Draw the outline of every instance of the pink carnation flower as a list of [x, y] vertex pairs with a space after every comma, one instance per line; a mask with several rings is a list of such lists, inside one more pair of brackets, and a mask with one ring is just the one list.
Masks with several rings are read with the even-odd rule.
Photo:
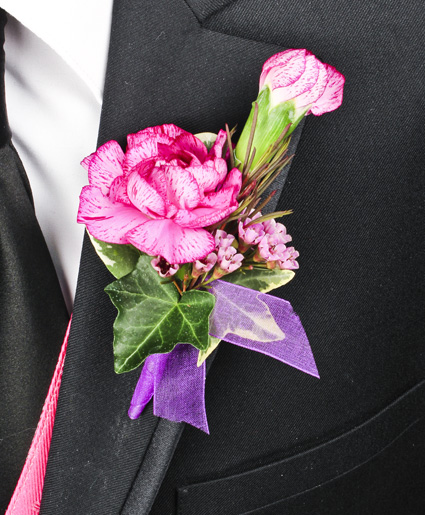
[[332, 66], [322, 62], [306, 49], [290, 49], [274, 55], [264, 63], [258, 89], [262, 90], [264, 86], [269, 86], [271, 93], [271, 99], [272, 107], [290, 100], [294, 101], [297, 114], [295, 118], [307, 110], [307, 114], [320, 115], [335, 110], [341, 105], [343, 96], [344, 76]]
[[205, 258], [215, 247], [214, 237], [203, 228], [212, 225], [224, 219], [238, 207], [237, 196], [241, 187], [241, 172], [235, 168], [228, 172], [226, 161], [221, 156], [227, 133], [220, 131], [216, 141], [209, 153], [203, 143], [193, 135], [174, 125], [163, 125], [149, 128], [128, 136], [128, 146], [125, 155], [116, 141], [109, 141], [81, 162], [88, 172], [90, 185], [83, 188], [80, 198], [78, 222], [86, 225], [90, 234], [102, 241], [121, 244], [130, 243], [147, 254], [161, 256], [167, 261], [175, 264], [192, 262]]

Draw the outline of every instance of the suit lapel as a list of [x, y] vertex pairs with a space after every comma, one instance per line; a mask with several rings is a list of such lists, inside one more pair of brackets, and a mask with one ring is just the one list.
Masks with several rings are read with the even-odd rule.
[[[87, 237], [84, 243], [74, 313], [45, 482], [41, 514], [88, 513], [92, 514], [119, 513], [125, 505], [123, 513], [148, 513], [184, 426], [156, 419], [150, 406], [136, 422], [127, 418], [127, 408], [140, 371], [117, 376], [113, 371], [112, 332], [115, 311], [103, 289], [113, 279], [98, 258]], [[149, 126], [165, 123], [174, 123], [192, 132], [217, 131], [227, 122], [230, 126], [244, 123], [250, 108], [250, 99], [256, 98], [258, 74], [263, 61], [278, 50], [276, 46], [242, 39], [202, 29], [194, 13], [183, 0], [162, 0], [136, 3], [130, 0], [115, 2], [108, 67], [98, 144], [114, 138], [124, 145], [127, 134]]]

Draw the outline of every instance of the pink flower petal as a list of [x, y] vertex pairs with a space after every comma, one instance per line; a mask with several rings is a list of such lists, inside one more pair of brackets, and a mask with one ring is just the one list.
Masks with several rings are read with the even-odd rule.
[[172, 145], [174, 140], [168, 136], [163, 134], [153, 136], [148, 133], [139, 139], [137, 145], [129, 147], [126, 152], [123, 167], [124, 173], [127, 174], [131, 172], [135, 167], [147, 160], [158, 157], [158, 144], [162, 143], [165, 145]]
[[305, 71], [306, 65], [306, 59], [307, 51], [304, 50], [300, 52], [295, 52], [291, 55], [285, 56], [280, 65], [270, 70], [266, 79], [266, 83], [270, 84], [273, 90], [282, 87], [289, 87], [299, 80]]
[[306, 107], [313, 103], [322, 96], [325, 90], [328, 80], [328, 76], [325, 65], [318, 60], [315, 61], [319, 71], [316, 83], [313, 87], [304, 93], [300, 95], [296, 98], [296, 104], [297, 108]]
[[136, 172], [132, 172], [128, 179], [127, 193], [132, 204], [145, 214], [150, 215], [153, 213], [160, 216], [165, 216], [166, 212], [165, 202], [157, 192], [149, 183]]
[[209, 154], [211, 157], [222, 158], [223, 148], [226, 141], [227, 140], [227, 136], [226, 131], [222, 130], [220, 130], [214, 143], [211, 149], [210, 150]]
[[114, 202], [104, 195], [99, 188], [92, 186], [85, 186], [82, 190], [80, 197], [80, 202], [77, 219], [78, 223], [85, 224], [90, 234], [101, 241], [123, 244], [128, 243], [126, 233], [146, 221], [147, 217], [134, 207]]
[[328, 82], [325, 90], [321, 97], [315, 102], [311, 108], [312, 113], [317, 116], [335, 110], [341, 105], [343, 97], [343, 89], [345, 81], [345, 77], [332, 66], [325, 64], [326, 69], [328, 76]]
[[192, 154], [198, 158], [201, 163], [203, 163], [208, 155], [207, 150], [203, 142], [191, 133], [186, 132], [176, 137], [175, 141], [177, 146], [182, 149]]
[[150, 127], [138, 132], [127, 136], [127, 141], [128, 149], [132, 148], [140, 144], [147, 136], [150, 137], [153, 135], [165, 135], [169, 137], [174, 140], [178, 136], [186, 132], [184, 130], [173, 124], [166, 124], [158, 126]]
[[156, 190], [163, 199], [167, 199], [167, 190], [166, 175], [165, 171], [166, 167], [164, 166], [156, 166], [151, 172], [148, 177], [144, 177], [150, 185]]
[[193, 161], [197, 164], [201, 163], [199, 159], [195, 155], [189, 151], [181, 147], [174, 141], [170, 143], [164, 143], [158, 142], [158, 154], [161, 160], [163, 160], [168, 163], [171, 164], [185, 167]]
[[170, 263], [179, 264], [193, 262], [206, 256], [214, 249], [214, 239], [210, 233], [202, 229], [183, 228], [176, 224], [171, 219], [164, 219], [160, 220], [150, 220], [130, 231], [127, 235], [129, 242], [142, 251], [150, 255], [158, 255], [163, 257]]
[[300, 78], [290, 85], [285, 87], [279, 87], [273, 90], [272, 95], [272, 104], [277, 105], [283, 102], [296, 97], [304, 93], [313, 87], [317, 81], [319, 73], [319, 68], [315, 56], [309, 53], [305, 58], [305, 69]]
[[115, 178], [122, 175], [123, 171], [122, 167], [124, 159], [124, 154], [119, 144], [112, 139], [97, 149], [97, 151], [82, 162], [83, 166], [88, 166], [89, 185], [99, 187], [103, 193], [107, 194], [111, 185]]
[[191, 210], [179, 210], [173, 219], [177, 224], [183, 227], [199, 228], [200, 227], [207, 227], [216, 223], [222, 220], [231, 214], [237, 208], [237, 204], [219, 209], [216, 207], [201, 207]]
[[122, 203], [132, 205], [132, 204], [128, 196], [127, 191], [128, 180], [125, 176], [121, 176], [116, 178], [112, 184], [108, 195], [110, 200], [113, 201]]
[[[299, 67], [301, 71], [298, 76], [299, 76], [303, 73], [305, 66], [305, 59], [306, 49], [289, 49], [276, 54], [271, 57], [264, 63], [260, 77], [259, 90], [263, 88], [265, 82], [270, 71], [275, 67], [283, 68], [289, 63], [294, 67], [293, 72], [288, 75], [291, 76], [297, 76], [296, 68]], [[289, 76], [287, 80], [291, 80]]]
[[214, 192], [210, 193], [199, 203], [199, 207], [206, 207], [225, 208], [238, 205], [237, 201], [237, 197], [240, 191], [242, 183], [242, 174], [237, 168], [233, 168], [228, 174], [221, 188], [218, 192]]
[[91, 154], [83, 159], [80, 164], [88, 173], [89, 166], [92, 159], [95, 155], [95, 152]]
[[193, 209], [197, 206], [201, 198], [201, 193], [198, 184], [190, 172], [180, 167], [168, 166], [165, 170], [167, 189], [167, 196], [169, 201], [175, 205], [183, 209]]
[[206, 193], [214, 191], [219, 184], [223, 182], [227, 174], [227, 165], [225, 160], [220, 158], [216, 158], [212, 160], [208, 160], [202, 165], [186, 167], [186, 169], [194, 178], [199, 186], [201, 192]]

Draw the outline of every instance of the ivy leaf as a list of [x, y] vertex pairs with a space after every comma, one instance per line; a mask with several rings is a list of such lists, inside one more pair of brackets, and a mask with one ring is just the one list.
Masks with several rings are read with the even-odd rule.
[[221, 341], [221, 339], [211, 336], [210, 335], [210, 339], [208, 347], [206, 350], [200, 350], [198, 356], [197, 366], [199, 367], [218, 346]]
[[223, 277], [222, 280], [262, 292], [262, 293], [266, 293], [286, 284], [296, 275], [292, 270], [268, 269], [255, 269], [246, 272], [238, 270], [230, 274]]
[[96, 252], [110, 272], [118, 279], [122, 278], [134, 269], [141, 254], [140, 251], [131, 245], [118, 244], [108, 243], [98, 240], [88, 233], [91, 241]]
[[116, 373], [128, 372], [138, 367], [150, 354], [171, 352], [178, 343], [188, 343], [200, 350], [207, 350], [209, 343], [209, 318], [215, 303], [215, 297], [207, 291], [191, 290], [180, 295], [172, 282], [163, 282], [157, 273], [150, 264], [152, 257], [145, 255], [141, 255], [134, 270], [123, 278], [108, 285], [105, 289], [118, 311], [114, 326], [114, 364]]

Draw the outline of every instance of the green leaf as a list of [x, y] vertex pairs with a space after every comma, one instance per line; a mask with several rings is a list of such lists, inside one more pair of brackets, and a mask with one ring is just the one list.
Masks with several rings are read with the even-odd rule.
[[197, 364], [198, 368], [218, 346], [221, 341], [221, 339], [211, 336], [210, 337], [210, 341], [208, 347], [205, 351], [199, 351]]
[[203, 142], [207, 149], [209, 151], [212, 147], [217, 137], [217, 134], [209, 132], [205, 132], [201, 133], [198, 133], [194, 135]]
[[[291, 99], [277, 104], [276, 106], [272, 107], [272, 93], [269, 87], [264, 87], [259, 93], [256, 102], [258, 105], [258, 115], [252, 147], [256, 149], [256, 153], [251, 166], [251, 171], [266, 152], [270, 145], [274, 144], [287, 125], [291, 125], [284, 139], [290, 138], [289, 137], [303, 117], [308, 109], [308, 107], [303, 111], [296, 107], [295, 101]], [[255, 102], [236, 146], [235, 151], [237, 158], [243, 163], [245, 156], [254, 116]]]
[[209, 316], [215, 304], [215, 299], [213, 295], [205, 291], [191, 290], [180, 295], [172, 282], [164, 283], [150, 264], [152, 257], [141, 255], [134, 270], [125, 277], [110, 284], [105, 289], [118, 311], [114, 326], [114, 342], [115, 372], [120, 373], [127, 372], [136, 368], [152, 353], [168, 353], [179, 343], [188, 343], [200, 350], [207, 350], [209, 343]]
[[255, 269], [244, 272], [239, 270], [223, 277], [222, 280], [259, 291], [263, 293], [266, 293], [286, 284], [296, 275], [292, 270], [268, 269]]
[[134, 269], [141, 254], [140, 251], [131, 245], [125, 245], [108, 243], [98, 240], [88, 233], [91, 241], [98, 255], [111, 273], [118, 279], [119, 279], [130, 273]]

